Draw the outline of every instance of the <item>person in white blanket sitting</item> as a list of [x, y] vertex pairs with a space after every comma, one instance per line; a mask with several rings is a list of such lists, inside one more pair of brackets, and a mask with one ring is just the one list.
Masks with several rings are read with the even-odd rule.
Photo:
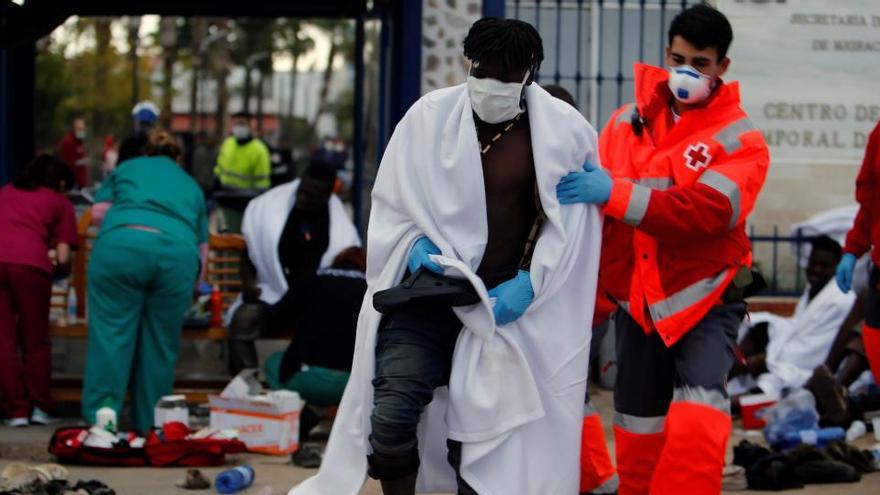
[[313, 161], [300, 178], [273, 188], [250, 201], [244, 213], [242, 228], [246, 249], [241, 258], [240, 271], [242, 282], [241, 297], [229, 309], [230, 351], [230, 372], [234, 375], [243, 369], [259, 367], [254, 339], [274, 335], [285, 336], [289, 328], [278, 328], [278, 322], [267, 321], [265, 306], [278, 303], [299, 278], [312, 276], [319, 268], [327, 268], [338, 254], [349, 247], [362, 245], [357, 230], [340, 200], [333, 193], [337, 178], [336, 170], [332, 165], [319, 161]]
[[[598, 163], [596, 132], [576, 110], [533, 83], [544, 53], [541, 38], [533, 26], [519, 20], [487, 18], [475, 22], [464, 40], [464, 54], [470, 61], [468, 83], [428, 93], [413, 105], [396, 128], [385, 151], [373, 190], [367, 247], [367, 292], [360, 314], [353, 369], [336, 418], [320, 472], [290, 491], [297, 495], [357, 495], [367, 474], [380, 480], [385, 495], [410, 495], [417, 491], [489, 495], [576, 494], [578, 490], [581, 416], [586, 380], [601, 235], [601, 216], [594, 205], [559, 206], [555, 193], [558, 181], [587, 162]], [[468, 281], [480, 299], [475, 305], [456, 307], [435, 301], [402, 305], [383, 316], [373, 308], [373, 293], [398, 285], [407, 275], [424, 269]]]
[[808, 285], [800, 299], [792, 316], [788, 318], [765, 312], [752, 314], [750, 325], [739, 344], [744, 360], [736, 364], [731, 374], [737, 378], [731, 382], [732, 394], [751, 390], [761, 392], [779, 398], [785, 389], [801, 387], [811, 378], [814, 369], [825, 361], [840, 327], [855, 302], [856, 296], [852, 293], [843, 293], [834, 281], [835, 268], [841, 257], [841, 245], [823, 234], [812, 241], [810, 255], [805, 272]]

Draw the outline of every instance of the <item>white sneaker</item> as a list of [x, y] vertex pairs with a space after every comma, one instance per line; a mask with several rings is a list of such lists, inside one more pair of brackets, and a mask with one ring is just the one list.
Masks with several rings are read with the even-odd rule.
[[59, 423], [61, 420], [57, 418], [50, 415], [38, 407], [34, 407], [30, 420], [30, 424], [43, 425], [51, 425]]
[[15, 417], [17, 418], [12, 418], [5, 421], [5, 425], [10, 427], [17, 428], [21, 428], [29, 426], [29, 422], [27, 417]]

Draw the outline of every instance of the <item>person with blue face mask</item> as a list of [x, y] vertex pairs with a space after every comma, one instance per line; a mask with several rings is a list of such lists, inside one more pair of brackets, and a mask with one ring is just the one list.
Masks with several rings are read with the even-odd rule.
[[737, 331], [746, 312], [744, 295], [751, 280], [752, 255], [744, 224], [754, 207], [769, 168], [769, 151], [762, 135], [741, 108], [738, 83], [721, 81], [731, 62], [727, 52], [733, 40], [733, 29], [724, 14], [708, 5], [696, 5], [681, 12], [670, 24], [664, 69], [639, 63], [634, 66], [634, 101], [613, 113], [600, 136], [601, 165], [592, 162], [561, 180], [556, 193], [561, 204], [600, 204], [605, 214], [599, 293], [606, 312], [613, 309], [618, 369], [615, 388], [615, 443], [620, 494], [720, 493], [726, 445], [731, 428], [727, 376], [734, 362]]

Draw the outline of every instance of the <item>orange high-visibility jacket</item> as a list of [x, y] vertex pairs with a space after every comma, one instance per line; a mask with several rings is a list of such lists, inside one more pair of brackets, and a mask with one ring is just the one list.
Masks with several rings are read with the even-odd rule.
[[613, 114], [600, 136], [600, 159], [615, 181], [605, 211], [606, 216], [600, 275], [600, 291], [632, 315], [647, 333], [656, 330], [668, 347], [673, 345], [716, 305], [738, 270], [751, 264], [751, 248], [745, 229], [745, 222], [764, 182], [769, 164], [769, 152], [762, 134], [751, 122], [741, 108], [738, 83], [720, 83], [703, 107], [685, 112], [674, 124], [667, 70], [638, 63], [635, 67], [635, 103], [626, 105]]
[[859, 257], [869, 250], [873, 249], [871, 253], [874, 264], [880, 266], [880, 211], [880, 121], [869, 136], [862, 165], [856, 180], [856, 191], [855, 196], [860, 208], [854, 222], [853, 228], [849, 231], [846, 240], [844, 251]]

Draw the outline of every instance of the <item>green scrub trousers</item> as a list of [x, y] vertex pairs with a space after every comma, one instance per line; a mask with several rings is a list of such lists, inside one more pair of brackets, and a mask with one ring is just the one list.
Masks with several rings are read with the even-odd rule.
[[284, 353], [276, 352], [269, 356], [264, 365], [266, 379], [272, 390], [278, 390], [285, 389], [297, 392], [303, 400], [312, 405], [319, 406], [334, 406], [339, 405], [346, 385], [350, 376], [348, 372], [315, 366], [311, 366], [296, 373], [284, 383], [280, 383], [280, 369]]
[[185, 312], [192, 299], [194, 283], [198, 274], [199, 260], [193, 246], [166, 234], [123, 227], [118, 227], [100, 235], [94, 246], [88, 268], [88, 321], [89, 335], [81, 411], [88, 422], [95, 423], [95, 412], [106, 404], [114, 408], [119, 418], [127, 390], [131, 389], [131, 409], [134, 430], [146, 433], [153, 425], [155, 405], [161, 397], [172, 392], [176, 362]]

